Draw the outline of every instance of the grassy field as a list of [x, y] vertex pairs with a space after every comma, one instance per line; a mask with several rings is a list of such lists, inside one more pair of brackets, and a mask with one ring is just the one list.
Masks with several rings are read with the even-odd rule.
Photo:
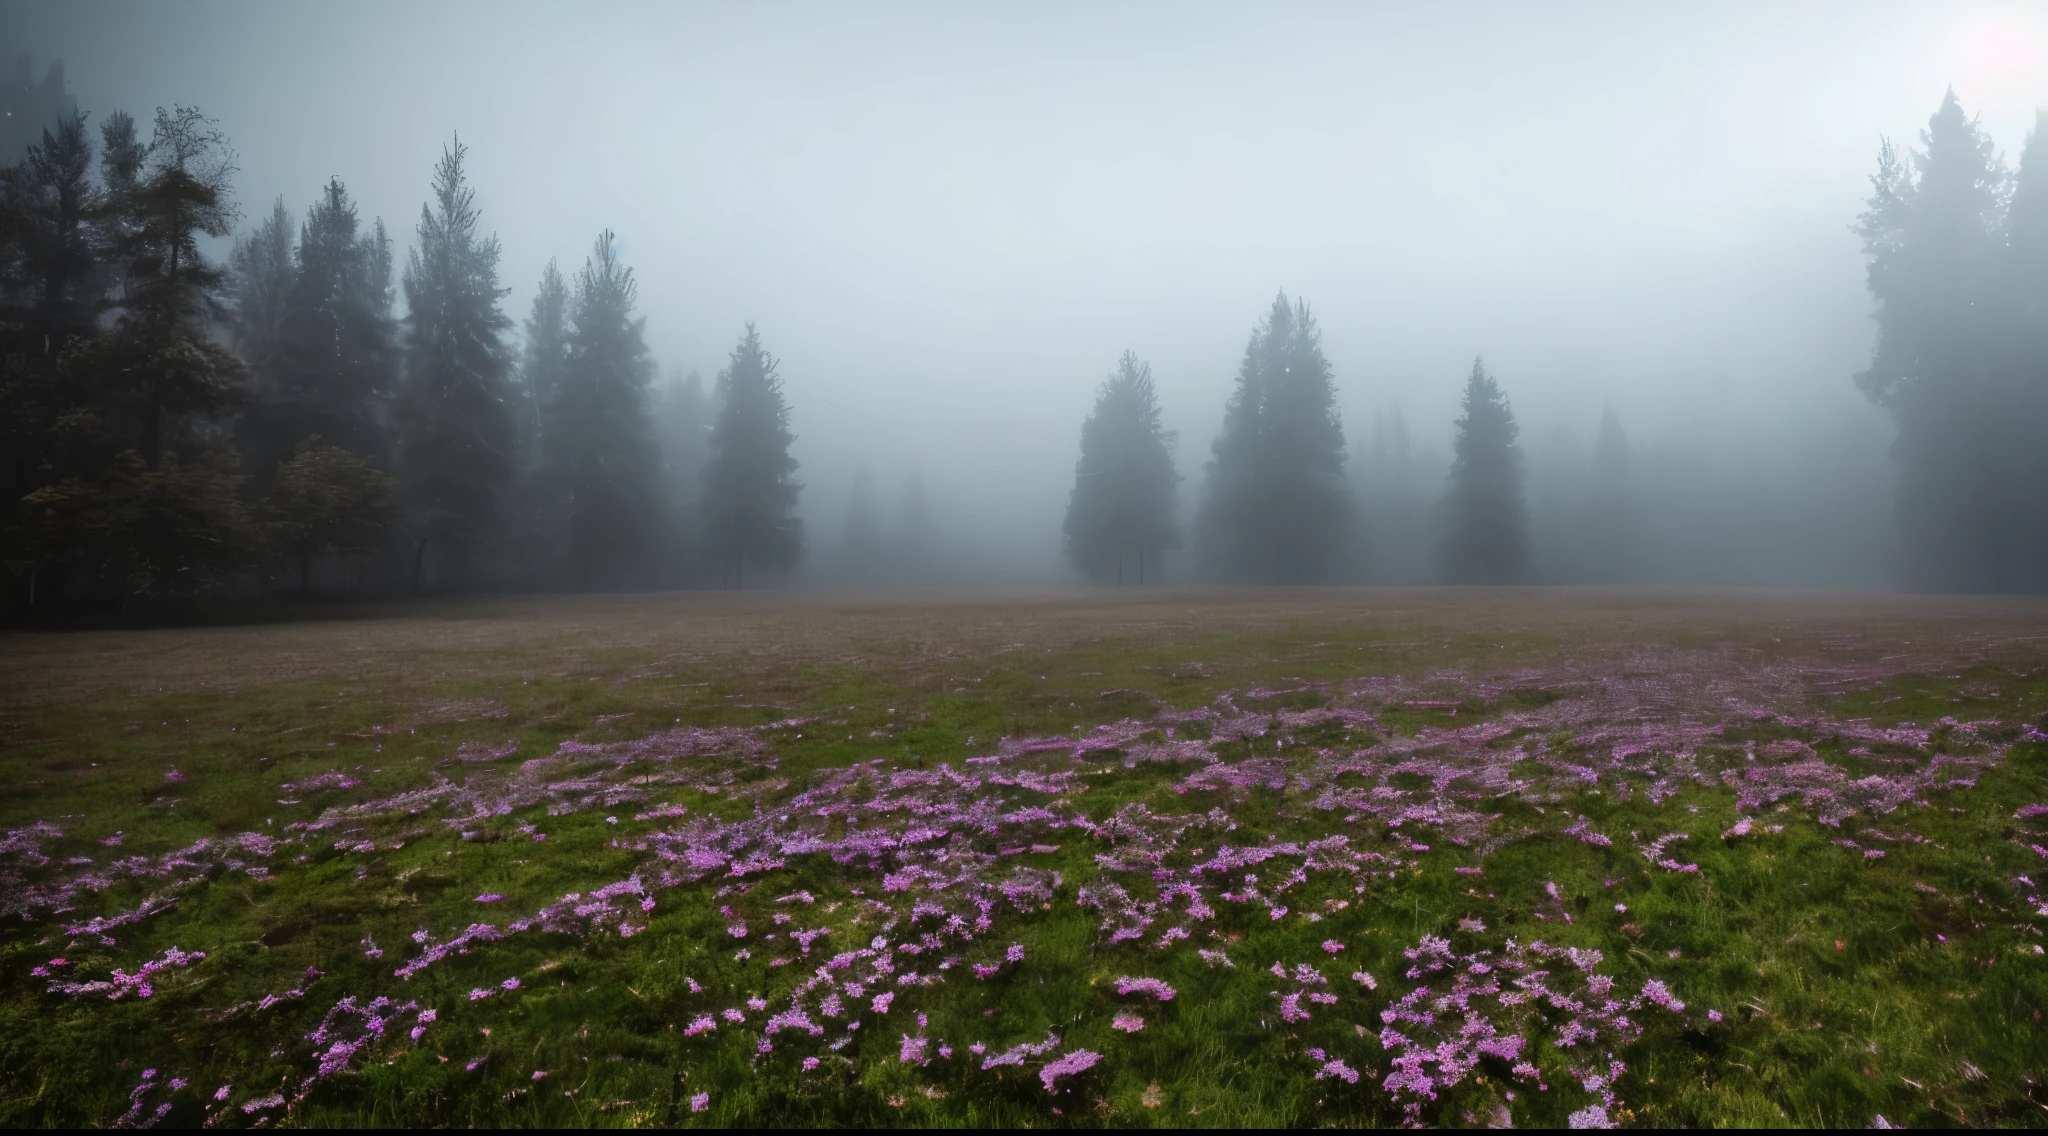
[[2048, 605], [2037, 601], [1719, 592], [1171, 590], [863, 596], [692, 595], [514, 599], [333, 612], [292, 624], [0, 637], [0, 1123], [283, 1125], [1701, 1125], [2048, 1125], [2048, 954]]

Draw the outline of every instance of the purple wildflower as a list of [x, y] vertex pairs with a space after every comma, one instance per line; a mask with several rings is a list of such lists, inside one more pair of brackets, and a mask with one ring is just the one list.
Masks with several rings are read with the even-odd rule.
[[1061, 1077], [1082, 1072], [1095, 1066], [1101, 1059], [1101, 1054], [1083, 1049], [1074, 1051], [1044, 1066], [1040, 1072], [1040, 1079], [1048, 1092], [1055, 1091], [1057, 1082]]

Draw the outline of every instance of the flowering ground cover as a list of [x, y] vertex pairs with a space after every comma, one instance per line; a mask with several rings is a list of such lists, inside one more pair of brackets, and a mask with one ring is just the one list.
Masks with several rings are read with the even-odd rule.
[[[1135, 599], [774, 605], [616, 601], [603, 618], [542, 600], [447, 620], [410, 613], [302, 627], [39, 638], [0, 646], [7, 793], [0, 807], [0, 1121], [11, 1125], [188, 1124], [1838, 1125], [2047, 1122], [2048, 852], [2048, 609], [1708, 596], [1164, 593]], [[197, 642], [213, 662], [172, 665]]]

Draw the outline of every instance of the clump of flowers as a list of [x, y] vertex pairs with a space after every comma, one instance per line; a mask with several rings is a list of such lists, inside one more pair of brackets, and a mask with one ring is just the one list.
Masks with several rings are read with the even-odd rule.
[[1638, 994], [1624, 995], [1598, 968], [1604, 960], [1601, 951], [1508, 940], [1502, 948], [1460, 953], [1444, 938], [1425, 935], [1417, 946], [1403, 952], [1413, 963], [1404, 976], [1418, 985], [1382, 1012], [1381, 1046], [1395, 1057], [1381, 1087], [1400, 1102], [1411, 1123], [1420, 1123], [1422, 1108], [1444, 1089], [1457, 1085], [1487, 1057], [1509, 1064], [1514, 1078], [1534, 1082], [1541, 1078], [1527, 1051], [1533, 1040], [1547, 1037], [1551, 1046], [1571, 1056], [1574, 1072], [1589, 1091], [1602, 1094], [1602, 1107], [1613, 1108], [1612, 1084], [1626, 1068], [1613, 1060], [1603, 1070], [1576, 1055], [1620, 1047], [1642, 1034], [1641, 1009], [1650, 1005], [1676, 1015], [1686, 1008], [1661, 980], [1649, 980]]
[[1175, 999], [1176, 991], [1164, 981], [1154, 978], [1136, 978], [1129, 976], [1121, 976], [1116, 981], [1115, 990], [1118, 995], [1144, 994], [1153, 996], [1163, 1003]]
[[1056, 1091], [1057, 1081], [1062, 1077], [1082, 1072], [1095, 1066], [1101, 1060], [1101, 1054], [1083, 1049], [1071, 1052], [1041, 1068], [1039, 1076], [1047, 1092]]

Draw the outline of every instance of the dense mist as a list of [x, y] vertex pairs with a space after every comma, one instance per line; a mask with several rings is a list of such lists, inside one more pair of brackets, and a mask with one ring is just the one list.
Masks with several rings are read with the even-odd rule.
[[8, 73], [0, 128], [6, 612], [93, 610], [161, 594], [375, 596], [472, 591], [1179, 583], [1682, 583], [1973, 591], [2048, 591], [2048, 192], [2048, 15], [2032, 5], [1573, 6], [801, 6], [172, 5], [49, 3], [0, 10]]

